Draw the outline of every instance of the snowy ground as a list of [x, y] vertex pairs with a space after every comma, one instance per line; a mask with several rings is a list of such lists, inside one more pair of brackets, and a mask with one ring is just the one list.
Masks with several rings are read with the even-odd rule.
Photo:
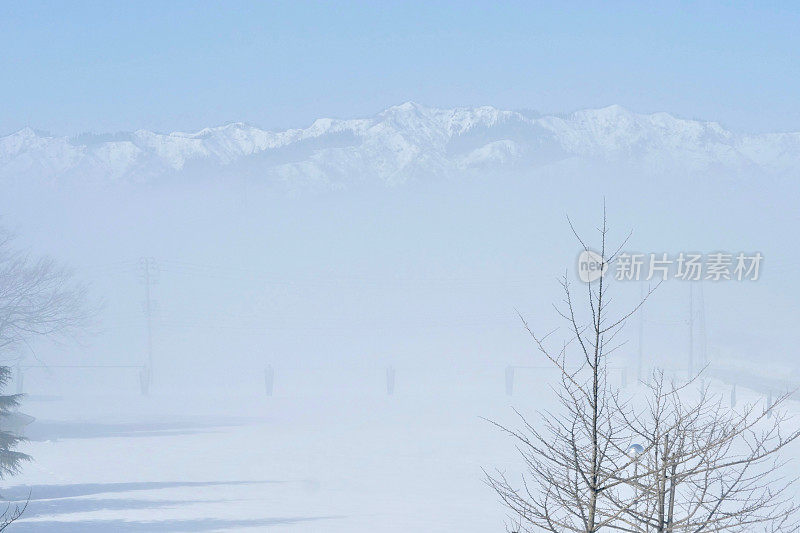
[[28, 399], [24, 410], [37, 417], [24, 450], [36, 458], [19, 477], [7, 481], [2, 494], [6, 499], [24, 499], [30, 492], [31, 502], [24, 520], [15, 525], [12, 532], [247, 531], [282, 530], [304, 532], [503, 531], [503, 515], [492, 494], [482, 483], [481, 466], [493, 467], [514, 456], [508, 442], [479, 416], [507, 416], [509, 402], [498, 379], [498, 392], [479, 399], [469, 393], [444, 397], [395, 396], [347, 397], [261, 397], [220, 399], [119, 397]]
[[31, 499], [25, 518], [8, 530], [14, 533], [177, 532], [181, 531], [404, 532], [503, 532], [503, 511], [482, 481], [481, 467], [519, 468], [511, 443], [480, 417], [511, 421], [510, 403], [529, 410], [550, 395], [545, 387], [522, 381], [511, 399], [504, 395], [500, 368], [488, 387], [469, 390], [448, 389], [438, 394], [355, 395], [291, 396], [226, 398], [111, 396], [95, 397], [27, 398], [24, 410], [37, 417], [24, 450], [36, 458], [19, 477], [6, 481], [2, 492], [5, 499]]

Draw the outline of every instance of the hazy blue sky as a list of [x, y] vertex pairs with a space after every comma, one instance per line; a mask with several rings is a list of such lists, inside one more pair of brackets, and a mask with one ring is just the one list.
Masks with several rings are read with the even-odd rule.
[[489, 105], [557, 112], [617, 103], [641, 112], [665, 110], [684, 117], [713, 119], [739, 131], [800, 130], [800, 73], [798, 69], [800, 7], [787, 3], [704, 3], [702, 7], [676, 3], [643, 9], [638, 3], [547, 3], [441, 2], [397, 3], [384, 1], [371, 3], [235, 2], [218, 3], [182, 2], [4, 2], [0, 8], [0, 102], [0, 134], [28, 126], [60, 134], [145, 128], [166, 131], [194, 128], [240, 120], [271, 128], [302, 126], [318, 116], [364, 116], [409, 99], [436, 106]]

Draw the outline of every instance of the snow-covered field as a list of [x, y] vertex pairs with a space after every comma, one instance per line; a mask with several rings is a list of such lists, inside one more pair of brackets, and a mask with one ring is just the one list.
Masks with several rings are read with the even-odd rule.
[[357, 396], [200, 398], [152, 396], [28, 399], [24, 409], [38, 418], [27, 432], [31, 441], [22, 448], [36, 458], [19, 477], [7, 481], [2, 494], [8, 499], [32, 498], [24, 519], [13, 526], [12, 532], [209, 531], [254, 531], [279, 530], [311, 532], [503, 531], [503, 512], [482, 480], [481, 467], [494, 467], [514, 459], [510, 443], [480, 417], [504, 418], [511, 413], [499, 379], [496, 393], [463, 392], [434, 395]]
[[[482, 480], [482, 467], [519, 471], [519, 464], [511, 443], [481, 417], [512, 423], [511, 404], [533, 415], [535, 407], [547, 404], [552, 393], [533, 374], [519, 378], [513, 398], [504, 395], [501, 367], [486, 376], [485, 386], [453, 384], [428, 394], [399, 388], [394, 396], [345, 394], [218, 397], [164, 396], [29, 397], [24, 409], [38, 418], [28, 431], [30, 441], [22, 448], [36, 458], [21, 475], [5, 483], [4, 498], [31, 501], [24, 519], [9, 529], [14, 533], [35, 532], [82, 533], [105, 532], [253, 531], [340, 532], [503, 532], [503, 510]], [[757, 395], [740, 389], [740, 402], [753, 401]]]

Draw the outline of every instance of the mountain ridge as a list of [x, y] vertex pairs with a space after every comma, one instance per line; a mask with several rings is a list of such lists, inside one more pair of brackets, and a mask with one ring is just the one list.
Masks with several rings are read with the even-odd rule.
[[51, 181], [82, 179], [109, 181], [149, 181], [202, 168], [233, 172], [242, 171], [287, 185], [310, 184], [332, 187], [345, 186], [354, 181], [369, 180], [395, 186], [415, 178], [512, 169], [527, 170], [571, 159], [594, 160], [623, 164], [650, 171], [676, 170], [694, 172], [721, 170], [728, 172], [758, 171], [795, 174], [800, 166], [800, 133], [740, 134], [726, 129], [716, 122], [682, 119], [666, 113], [638, 114], [618, 105], [582, 110], [562, 115], [537, 115], [487, 106], [442, 109], [408, 102], [388, 108], [371, 117], [350, 119], [319, 118], [306, 128], [270, 131], [238, 121], [192, 132], [157, 133], [145, 130], [108, 135], [86, 134], [72, 138], [44, 135], [28, 127], [0, 138], [0, 179], [36, 178]]

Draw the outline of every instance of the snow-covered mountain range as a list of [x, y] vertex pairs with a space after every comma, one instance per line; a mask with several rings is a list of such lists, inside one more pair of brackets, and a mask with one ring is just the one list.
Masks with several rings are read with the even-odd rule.
[[580, 111], [565, 115], [545, 116], [490, 107], [439, 109], [408, 103], [388, 108], [374, 117], [358, 119], [319, 119], [306, 128], [272, 132], [238, 122], [189, 133], [160, 134], [142, 130], [130, 133], [107, 135], [88, 134], [73, 138], [48, 136], [27, 128], [0, 138], [0, 180], [37, 178], [52, 181], [69, 179], [150, 181], [177, 174], [206, 173], [252, 176], [291, 185], [345, 186], [354, 182], [375, 182], [391, 185], [426, 176], [455, 176], [468, 173], [532, 169], [574, 159], [619, 163], [650, 171], [678, 170], [691, 172], [715, 170], [738, 172], [798, 173], [800, 166], [800, 133], [737, 134], [715, 123], [680, 119], [666, 113], [638, 114], [617, 106]]

